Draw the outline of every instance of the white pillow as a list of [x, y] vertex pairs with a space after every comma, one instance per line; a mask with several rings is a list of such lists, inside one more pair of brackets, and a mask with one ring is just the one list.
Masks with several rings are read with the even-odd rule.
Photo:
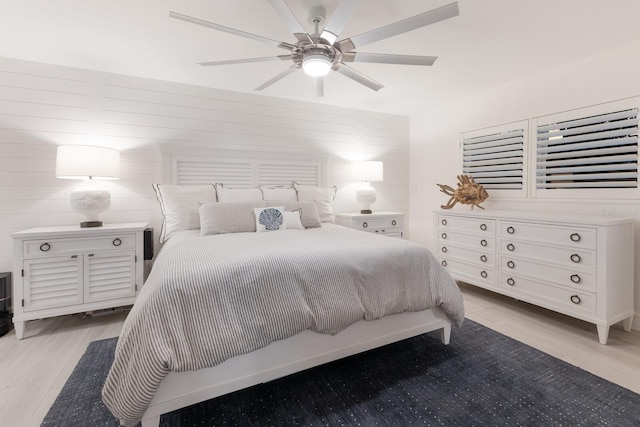
[[296, 192], [293, 186], [285, 186], [267, 187], [260, 185], [259, 187], [262, 192], [263, 200], [268, 201], [296, 201], [297, 197]]
[[254, 208], [256, 229], [257, 232], [274, 231], [282, 230], [286, 229], [286, 225], [284, 221], [284, 207], [262, 207], [262, 208]]
[[294, 211], [284, 211], [284, 222], [286, 230], [294, 230], [292, 229], [300, 230], [304, 230], [305, 228], [302, 223], [301, 220], [302, 211], [298, 209]]
[[216, 203], [216, 188], [212, 185], [175, 185], [153, 184], [157, 199], [160, 203], [161, 209], [164, 219], [159, 238], [160, 243], [165, 243], [175, 232], [200, 228], [200, 220], [198, 212], [199, 205], [205, 203]]
[[296, 191], [298, 201], [314, 201], [319, 215], [322, 222], [332, 222], [334, 221], [332, 204], [337, 191], [337, 186], [325, 188], [311, 186], [301, 185], [295, 182], [291, 182]]
[[242, 202], [228, 203], [222, 202], [218, 203], [204, 204], [200, 206], [199, 211], [201, 226], [200, 232], [201, 236], [220, 234], [244, 232], [256, 232], [256, 223], [254, 215], [254, 208], [259, 207], [263, 207], [265, 203], [262, 201], [254, 201], [252, 202]]
[[222, 183], [215, 184], [219, 203], [220, 202], [240, 202], [259, 201], [263, 200], [262, 191], [258, 187], [250, 188], [235, 188], [233, 189], [225, 188]]

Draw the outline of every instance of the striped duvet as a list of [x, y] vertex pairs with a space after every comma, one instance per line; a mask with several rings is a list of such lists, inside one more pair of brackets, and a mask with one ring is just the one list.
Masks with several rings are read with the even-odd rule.
[[125, 322], [117, 346], [115, 359], [102, 392], [103, 401], [124, 426], [135, 424], [141, 419], [161, 381], [171, 371], [195, 370], [216, 365], [233, 356], [250, 352], [276, 341], [290, 337], [306, 329], [325, 334], [334, 334], [361, 319], [372, 320], [404, 311], [416, 311], [438, 306], [459, 326], [464, 316], [461, 295], [456, 284], [428, 250], [412, 242], [365, 233], [330, 224], [323, 224], [322, 228], [258, 233], [237, 233], [201, 237], [197, 230], [179, 233], [165, 244], [133, 308]]

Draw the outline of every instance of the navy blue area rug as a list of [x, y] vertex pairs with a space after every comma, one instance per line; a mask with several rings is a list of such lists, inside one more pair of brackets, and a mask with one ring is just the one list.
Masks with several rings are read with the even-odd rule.
[[[587, 372], [467, 319], [460, 329], [453, 329], [450, 346], [441, 345], [437, 333], [426, 334], [201, 403], [161, 416], [161, 426], [398, 426], [415, 425], [438, 426], [640, 426], [640, 395]], [[114, 338], [91, 343], [44, 420], [42, 426], [119, 426], [101, 401], [100, 392], [112, 360], [116, 342]]]

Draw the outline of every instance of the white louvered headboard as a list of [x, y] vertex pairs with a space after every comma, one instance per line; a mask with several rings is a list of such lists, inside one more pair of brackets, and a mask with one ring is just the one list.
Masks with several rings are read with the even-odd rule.
[[198, 156], [194, 157], [170, 155], [171, 171], [170, 180], [171, 184], [188, 185], [218, 183], [223, 183], [226, 188], [241, 188], [254, 187], [258, 185], [273, 186], [289, 186], [293, 180], [303, 185], [326, 186], [326, 159], [303, 159], [299, 160], [291, 159], [284, 160], [251, 158], [211, 157]]

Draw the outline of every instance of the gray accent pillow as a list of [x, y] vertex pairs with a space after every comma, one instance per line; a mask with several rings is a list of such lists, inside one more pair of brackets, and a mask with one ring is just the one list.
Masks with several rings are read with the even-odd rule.
[[321, 227], [321, 221], [315, 202], [311, 201], [307, 201], [305, 202], [279, 202], [278, 205], [280, 206], [284, 206], [285, 211], [292, 211], [301, 210], [301, 221], [302, 225], [306, 228], [316, 228]]
[[254, 208], [267, 206], [264, 201], [249, 201], [247, 202], [224, 202], [204, 204], [199, 207], [201, 236], [220, 234], [244, 232], [256, 232], [256, 222], [254, 212]]

